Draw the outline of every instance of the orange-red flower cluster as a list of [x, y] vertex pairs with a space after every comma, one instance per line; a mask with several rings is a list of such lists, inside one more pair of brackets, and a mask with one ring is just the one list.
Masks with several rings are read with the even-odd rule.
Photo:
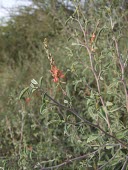
[[60, 70], [54, 65], [52, 65], [51, 68], [51, 72], [54, 79], [53, 80], [56, 84], [58, 82], [60, 78], [64, 78], [64, 75], [61, 70]]

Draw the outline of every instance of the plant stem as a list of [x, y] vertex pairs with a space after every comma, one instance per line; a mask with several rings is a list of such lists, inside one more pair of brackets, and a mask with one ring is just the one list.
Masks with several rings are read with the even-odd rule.
[[101, 95], [100, 85], [99, 81], [99, 77], [98, 77], [94, 68], [93, 61], [93, 57], [91, 52], [88, 46], [86, 44], [85, 46], [88, 52], [90, 60], [91, 68], [92, 71], [96, 81], [98, 92], [100, 96], [100, 100], [102, 104], [102, 106], [106, 109], [104, 109], [106, 117], [106, 121], [109, 129], [110, 129], [110, 122], [107, 109], [105, 105], [105, 103], [102, 96]]

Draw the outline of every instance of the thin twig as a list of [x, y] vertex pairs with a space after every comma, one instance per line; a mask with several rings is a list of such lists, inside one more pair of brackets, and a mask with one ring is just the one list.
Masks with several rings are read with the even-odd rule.
[[[95, 78], [97, 86], [98, 92], [100, 96], [100, 100], [102, 104], [105, 109], [104, 109], [106, 117], [106, 119], [105, 119], [107, 123], [109, 130], [110, 128], [110, 122], [109, 118], [108, 114], [109, 116], [107, 109], [105, 105], [105, 103], [102, 96], [101, 97], [101, 92], [100, 87], [99, 78], [94, 68], [93, 59], [93, 57], [91, 51], [87, 42], [87, 40], [86, 36], [85, 31], [82, 26], [82, 25], [79, 20], [80, 19], [75, 19], [79, 24], [80, 28], [83, 33], [84, 38], [85, 42], [84, 48], [85, 47], [86, 48], [89, 55], [91, 67], [91, 69]], [[99, 24], [99, 19], [96, 25], [95, 31], [94, 31], [95, 33]]]
[[85, 44], [85, 48], [86, 48], [89, 55], [91, 67], [91, 69], [95, 78], [97, 86], [98, 92], [100, 96], [100, 100], [104, 108], [105, 113], [106, 117], [106, 121], [109, 129], [110, 129], [110, 123], [107, 109], [106, 108], [105, 103], [102, 96], [101, 97], [101, 93], [99, 79], [96, 72], [94, 68], [93, 61], [93, 57], [91, 52], [88, 46], [88, 45]]
[[92, 54], [87, 44], [82, 44], [84, 43], [80, 42], [75, 45], [78, 45], [86, 48], [88, 52], [90, 60], [91, 68], [92, 71], [96, 81], [98, 92], [100, 96], [100, 100], [104, 108], [105, 113], [106, 117], [106, 119], [105, 119], [107, 123], [109, 130], [110, 128], [110, 123], [109, 118], [108, 114], [109, 116], [107, 109], [105, 105], [105, 103], [102, 96], [101, 97], [101, 93], [99, 81], [99, 75], [97, 75], [96, 71], [95, 71], [93, 63], [93, 59]]

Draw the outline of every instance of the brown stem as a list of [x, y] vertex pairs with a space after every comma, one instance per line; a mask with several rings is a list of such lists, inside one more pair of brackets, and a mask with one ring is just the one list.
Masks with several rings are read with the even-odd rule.
[[[104, 108], [106, 108], [103, 98], [101, 95], [101, 93], [99, 81], [99, 77], [98, 77], [94, 68], [93, 62], [93, 58], [90, 50], [88, 46], [86, 44], [85, 46], [88, 52], [90, 60], [91, 68], [92, 71], [96, 81], [98, 92], [100, 96], [100, 100]], [[107, 109], [103, 110], [105, 111], [106, 119], [109, 130], [110, 128], [110, 123]]]

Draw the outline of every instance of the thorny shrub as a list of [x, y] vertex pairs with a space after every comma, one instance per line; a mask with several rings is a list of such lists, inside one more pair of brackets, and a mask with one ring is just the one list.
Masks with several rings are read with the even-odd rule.
[[[128, 53], [127, 49], [128, 45], [126, 29], [128, 25], [125, 21], [127, 14], [119, 9], [116, 5], [115, 9], [110, 2], [107, 7], [101, 3], [97, 3], [99, 10], [96, 10], [97, 6], [90, 7], [91, 10], [89, 10], [86, 15], [78, 4], [75, 11], [71, 17], [65, 22], [68, 26], [67, 32], [69, 36], [69, 41], [72, 46], [67, 48], [66, 54], [72, 58], [73, 63], [70, 63], [70, 68], [59, 69], [55, 60], [55, 56], [51, 53], [49, 45], [46, 39], [44, 41], [44, 47], [49, 64], [48, 73], [51, 74], [51, 88], [49, 89], [45, 88], [43, 76], [37, 82], [34, 78], [31, 81], [30, 87], [25, 88], [21, 93], [19, 98], [23, 100], [24, 96], [27, 107], [24, 113], [22, 109], [22, 126], [20, 138], [20, 147], [19, 152], [24, 152], [23, 157], [18, 161], [22, 166], [41, 170], [54, 169], [86, 169], [105, 170], [109, 169], [118, 170], [122, 170], [126, 169], [128, 158], [128, 107], [127, 74], [128, 70], [127, 65]], [[31, 104], [31, 99], [33, 95], [38, 95], [40, 108], [35, 115], [30, 113], [28, 104]], [[30, 129], [29, 135], [25, 133], [25, 127], [29, 127]], [[26, 160], [28, 158], [33, 163], [31, 167]], [[8, 119], [8, 129], [11, 131]], [[35, 97], [34, 99], [35, 103], [37, 102]], [[36, 117], [35, 121], [32, 117]], [[63, 66], [65, 63], [61, 63]]]
[[[41, 84], [34, 80], [32, 80], [29, 91], [39, 91], [43, 98], [42, 104], [40, 112], [45, 120], [46, 108], [50, 112], [52, 107], [53, 114], [58, 114], [59, 117], [50, 121], [58, 121], [57, 130], [61, 125], [61, 131], [53, 137], [60, 141], [65, 141], [68, 145], [62, 146], [71, 154], [63, 153], [65, 158], [64, 161], [53, 161], [53, 167], [46, 167], [51, 164], [40, 164], [42, 170], [56, 168], [64, 166], [74, 162], [74, 161], [79, 160], [79, 169], [92, 167], [94, 169], [125, 169], [128, 159], [127, 153], [128, 145], [128, 133], [127, 126], [128, 102], [127, 79], [126, 75], [127, 67], [127, 55], [126, 48], [120, 46], [123, 46], [123, 41], [126, 37], [126, 32], [124, 32], [126, 26], [117, 8], [112, 10], [111, 6], [105, 7], [103, 11], [98, 11], [94, 18], [90, 12], [87, 18], [78, 5], [76, 10], [67, 22], [71, 24], [74, 29], [73, 33], [69, 30], [71, 38], [71, 42], [77, 51], [82, 51], [75, 54], [76, 60], [75, 66], [77, 70], [73, 71], [69, 69], [66, 74], [67, 80], [62, 84], [59, 78], [64, 78], [63, 74], [54, 63], [54, 59], [49, 51], [47, 43], [45, 39], [44, 45], [48, 59], [50, 60], [51, 70], [52, 76], [54, 77], [54, 81], [62, 91], [62, 100], [50, 95], [48, 91], [45, 90]], [[69, 73], [75, 75], [74, 80], [70, 80]], [[114, 31], [114, 25], [119, 23], [118, 30]], [[77, 94], [81, 101], [78, 101]], [[72, 146], [72, 149], [66, 149]], [[116, 11], [116, 15], [112, 14]], [[43, 107], [45, 102], [45, 108]], [[53, 111], [54, 106], [54, 113]]]

